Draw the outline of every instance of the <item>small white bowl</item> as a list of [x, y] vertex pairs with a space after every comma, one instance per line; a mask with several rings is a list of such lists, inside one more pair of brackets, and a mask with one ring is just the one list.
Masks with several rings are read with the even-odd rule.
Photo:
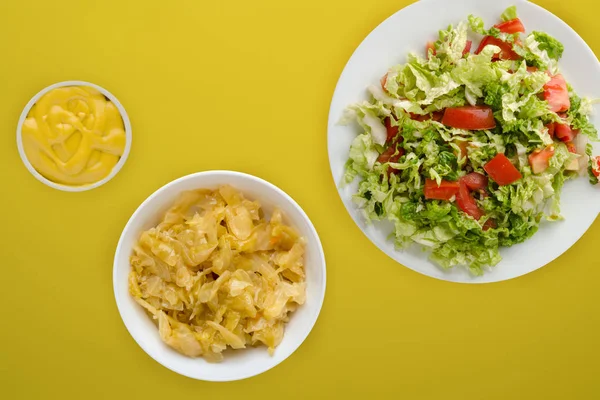
[[[128, 157], [131, 148], [132, 136], [130, 120], [127, 113], [122, 105], [114, 95], [107, 90], [95, 84], [83, 81], [64, 81], [48, 86], [39, 92], [27, 103], [20, 116], [17, 127], [17, 145], [20, 156], [26, 167], [33, 176], [41, 182], [52, 188], [64, 191], [73, 192], [79, 192], [94, 189], [104, 184], [109, 181], [118, 173], [125, 163]], [[126, 137], [126, 142], [124, 151], [118, 162], [107, 177], [92, 184], [76, 186], [66, 185], [54, 182], [46, 178], [42, 175], [32, 166], [27, 157], [24, 150], [22, 140], [22, 126], [30, 110], [38, 101], [45, 94], [54, 89], [69, 86], [87, 86], [96, 89], [109, 99], [117, 108], [123, 120]]]
[[[148, 355], [164, 366], [187, 377], [209, 381], [232, 381], [255, 376], [276, 366], [293, 353], [302, 344], [317, 320], [324, 298], [326, 283], [326, 265], [322, 246], [318, 235], [308, 216], [294, 200], [279, 188], [259, 178], [244, 173], [229, 171], [206, 171], [185, 176], [169, 183], [156, 191], [143, 202], [134, 213], [123, 230], [115, 253], [113, 272], [113, 284], [117, 306], [126, 327], [134, 339]], [[276, 348], [273, 356], [269, 355], [266, 347], [261, 346], [225, 352], [223, 361], [219, 363], [208, 363], [202, 358], [190, 358], [180, 354], [162, 342], [155, 324], [142, 308], [133, 299], [128, 290], [129, 259], [134, 244], [142, 231], [156, 225], [164, 213], [176, 200], [180, 193], [189, 190], [204, 188], [214, 189], [224, 184], [228, 184], [241, 191], [247, 198], [259, 201], [267, 216], [276, 206], [282, 210], [288, 223], [297, 229], [307, 242], [305, 265], [307, 284], [307, 296], [306, 303], [293, 313], [285, 328], [285, 333], [281, 344]]]

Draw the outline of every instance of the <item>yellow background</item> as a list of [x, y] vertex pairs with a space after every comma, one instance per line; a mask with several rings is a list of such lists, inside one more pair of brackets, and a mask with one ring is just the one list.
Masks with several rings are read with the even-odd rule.
[[[326, 123], [330, 101], [337, 79], [353, 50], [378, 23], [410, 2], [405, 0], [204, 1], [0, 1], [0, 174], [1, 250], [0, 397], [7, 399], [59, 398], [66, 399], [184, 399], [294, 399], [317, 398], [490, 399], [600, 399], [600, 264], [599, 259], [600, 221], [568, 252], [545, 268], [516, 280], [480, 286], [460, 285], [429, 279], [391, 261], [364, 237], [344, 210], [330, 175], [326, 150]], [[328, 263], [328, 291], [320, 318], [305, 344], [280, 366], [253, 379], [223, 384], [196, 381], [174, 374], [149, 358], [130, 337], [117, 313], [112, 290], [112, 257], [122, 228], [135, 208], [155, 189], [182, 175], [210, 169], [234, 169], [254, 174], [273, 182], [295, 198], [312, 219], [321, 236]], [[21, 109], [36, 92], [53, 82], [82, 79], [104, 86], [119, 98], [131, 117], [134, 139], [131, 157], [116, 178], [101, 188], [82, 193], [66, 193], [47, 188], [32, 177], [20, 162], [15, 143], [15, 129]], [[567, 22], [599, 53], [598, 18], [600, 7], [595, 0], [536, 0]]]

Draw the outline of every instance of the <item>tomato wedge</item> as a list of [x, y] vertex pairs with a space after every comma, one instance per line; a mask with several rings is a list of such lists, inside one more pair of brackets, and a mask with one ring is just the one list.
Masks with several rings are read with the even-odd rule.
[[520, 32], [521, 33], [525, 33], [525, 28], [520, 19], [516, 18], [511, 20], [507, 21], [494, 25], [494, 27], [498, 28], [500, 31], [505, 33], [512, 34]]
[[499, 153], [483, 167], [484, 169], [493, 180], [501, 186], [510, 184], [522, 178], [521, 174], [518, 170], [503, 153]]
[[469, 189], [464, 181], [460, 179], [459, 185], [459, 189], [456, 198], [457, 203], [460, 209], [478, 221], [485, 213], [477, 206], [476, 200], [471, 196]]
[[544, 90], [543, 97], [548, 102], [550, 110], [554, 112], [562, 112], [567, 111], [570, 107], [570, 102], [568, 90], [566, 82], [564, 78], [561, 74], [557, 74], [548, 82], [544, 85]]
[[472, 42], [471, 40], [467, 40], [465, 47], [462, 54], [463, 56], [469, 53], [470, 53], [471, 48], [472, 46]]
[[[479, 190], [486, 194], [488, 193], [481, 190], [486, 188], [488, 183], [488, 178], [482, 174], [475, 172], [473, 172], [460, 178], [459, 183], [459, 191], [456, 198], [458, 207], [469, 215], [478, 220], [485, 214], [484, 211], [479, 208], [475, 200], [469, 190]], [[484, 225], [483, 229], [486, 230], [492, 227]]]
[[450, 200], [454, 196], [456, 196], [459, 190], [459, 183], [455, 182], [442, 180], [439, 186], [438, 186], [436, 181], [431, 179], [427, 178], [425, 184], [424, 191], [425, 199]]
[[477, 190], [486, 188], [488, 184], [488, 179], [484, 174], [473, 172], [466, 175], [461, 178], [461, 182], [464, 182], [470, 190]]
[[521, 58], [512, 48], [511, 44], [498, 39], [491, 36], [485, 36], [482, 40], [475, 54], [479, 54], [487, 45], [494, 45], [499, 47], [501, 51], [493, 56], [493, 60], [501, 59], [504, 60], [517, 60]]
[[549, 166], [549, 162], [550, 158], [554, 155], [555, 151], [554, 145], [551, 145], [546, 148], [542, 150], [537, 150], [533, 152], [529, 155], [529, 162], [531, 167], [534, 174], [538, 174], [546, 170]]
[[564, 142], [568, 142], [572, 141], [576, 137], [579, 132], [579, 130], [573, 130], [569, 125], [565, 124], [555, 123], [555, 136], [559, 139]]
[[492, 109], [488, 106], [463, 106], [461, 107], [447, 108], [442, 119], [442, 124], [452, 127], [469, 130], [493, 129], [496, 125]]
[[384, 121], [385, 126], [387, 131], [387, 137], [386, 141], [389, 142], [393, 141], [397, 136], [399, 132], [399, 126], [392, 126], [391, 123], [391, 117], [386, 117]]

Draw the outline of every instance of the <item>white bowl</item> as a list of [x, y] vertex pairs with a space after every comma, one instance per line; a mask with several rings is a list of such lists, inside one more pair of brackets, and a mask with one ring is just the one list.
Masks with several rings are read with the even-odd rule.
[[[564, 76], [579, 95], [594, 98], [600, 98], [600, 65], [594, 53], [575, 31], [553, 14], [531, 2], [522, 0], [497, 0], [493, 1], [471, 0], [452, 1], [448, 0], [421, 0], [397, 12], [384, 21], [369, 34], [354, 52], [339, 78], [331, 104], [328, 126], [328, 151], [331, 170], [341, 198], [349, 214], [371, 242], [393, 259], [405, 266], [428, 276], [449, 281], [468, 283], [483, 283], [500, 281], [517, 277], [531, 272], [551, 262], [570, 248], [588, 229], [600, 212], [600, 185], [591, 186], [586, 176], [565, 183], [561, 198], [561, 209], [564, 221], [542, 223], [538, 232], [524, 243], [500, 250], [503, 261], [480, 276], [474, 276], [465, 268], [459, 266], [447, 271], [437, 267], [417, 245], [403, 251], [396, 251], [393, 241], [388, 239], [392, 226], [386, 223], [366, 224], [360, 212], [352, 201], [352, 195], [357, 191], [357, 181], [345, 187], [340, 187], [351, 142], [358, 132], [354, 126], [338, 125], [344, 110], [349, 104], [368, 99], [366, 86], [378, 83], [382, 75], [393, 65], [405, 62], [409, 51], [424, 53], [425, 43], [435, 40], [438, 30], [466, 19], [469, 14], [481, 16], [489, 27], [498, 21], [503, 9], [516, 4], [518, 13], [528, 32], [535, 30], [546, 32], [555, 37], [565, 45], [564, 54], [559, 64]], [[594, 154], [600, 154], [600, 143], [594, 143]], [[598, 128], [598, 116], [593, 116], [592, 120]]]
[[[188, 175], [171, 182], [156, 191], [142, 203], [134, 213], [123, 230], [115, 253], [113, 272], [113, 283], [116, 302], [123, 321], [134, 339], [148, 355], [164, 366], [187, 377], [209, 381], [229, 381], [247, 378], [264, 372], [274, 367], [291, 355], [302, 344], [317, 320], [324, 298], [326, 283], [326, 266], [322, 246], [318, 235], [310, 220], [298, 204], [287, 194], [275, 186], [259, 178], [244, 173], [229, 171], [208, 171]], [[295, 227], [307, 241], [306, 258], [307, 302], [294, 312], [285, 328], [284, 338], [272, 357], [268, 354], [267, 348], [262, 346], [226, 352], [222, 363], [209, 363], [201, 358], [190, 358], [180, 354], [162, 342], [155, 324], [142, 308], [133, 300], [128, 291], [129, 258], [133, 247], [141, 232], [157, 224], [162, 215], [175, 201], [181, 192], [201, 188], [213, 189], [224, 184], [228, 184], [241, 191], [247, 198], [259, 201], [268, 216], [275, 206], [282, 210], [288, 223]]]
[[[26, 167], [33, 176], [41, 182], [52, 188], [64, 191], [73, 192], [79, 192], [94, 189], [108, 182], [118, 173], [125, 163], [130, 152], [132, 140], [131, 124], [127, 113], [122, 105], [116, 97], [106, 89], [95, 84], [83, 81], [63, 81], [49, 86], [37, 93], [26, 105], [21, 114], [18, 122], [16, 134], [18, 151], [22, 160]], [[54, 182], [46, 178], [42, 175], [32, 166], [27, 157], [24, 150], [22, 140], [22, 126], [33, 105], [37, 103], [42, 96], [54, 89], [69, 86], [87, 86], [96, 89], [109, 99], [117, 108], [123, 120], [126, 137], [126, 142], [124, 151], [118, 162], [107, 177], [92, 184], [76, 186], [66, 185]]]

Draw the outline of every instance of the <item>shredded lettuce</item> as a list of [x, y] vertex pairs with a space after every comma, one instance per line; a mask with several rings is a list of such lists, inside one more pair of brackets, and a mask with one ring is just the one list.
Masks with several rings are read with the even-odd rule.
[[514, 45], [513, 49], [517, 54], [525, 59], [528, 65], [533, 66], [543, 71], [548, 71], [553, 75], [558, 72], [558, 67], [557, 62], [561, 57], [564, 49], [563, 45], [554, 38], [545, 33], [534, 31], [524, 39], [522, 46]]
[[353, 140], [350, 150], [344, 179], [345, 183], [349, 183], [353, 181], [357, 175], [365, 176], [369, 174], [379, 154], [375, 148], [370, 135], [366, 133], [358, 136]]
[[599, 141], [597, 130], [594, 125], [590, 122], [588, 117], [591, 112], [591, 100], [585, 98], [581, 98], [571, 91], [570, 98], [571, 106], [567, 113], [567, 120], [573, 128], [579, 130], [581, 134], [587, 135], [590, 140], [595, 141]]
[[477, 99], [483, 96], [483, 88], [490, 83], [498, 80], [500, 73], [495, 65], [491, 62], [493, 55], [499, 51], [499, 48], [495, 46], [486, 46], [480, 54], [471, 56], [467, 58], [458, 60], [455, 67], [451, 73], [453, 80], [465, 87], [465, 99], [472, 105], [476, 105]]
[[564, 50], [564, 46], [557, 40], [551, 36], [546, 33], [537, 31], [532, 32], [533, 37], [538, 44], [538, 48], [542, 51], [545, 51], [549, 58], [553, 59], [558, 61], [562, 56]]
[[517, 18], [517, 11], [516, 6], [510, 6], [512, 7], [508, 7], [501, 15], [502, 22], [503, 21], [509, 21]]
[[484, 36], [488, 36], [499, 37], [501, 32], [498, 28], [494, 27], [489, 29], [485, 29], [485, 25], [483, 19], [472, 15], [468, 15], [468, 21], [469, 27], [473, 32]]

